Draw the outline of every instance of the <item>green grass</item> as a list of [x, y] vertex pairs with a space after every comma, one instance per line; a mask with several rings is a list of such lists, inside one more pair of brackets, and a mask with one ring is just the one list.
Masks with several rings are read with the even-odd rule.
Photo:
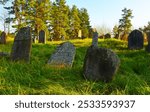
[[[32, 47], [31, 62], [27, 64], [22, 62], [14, 62], [10, 61], [8, 57], [0, 58], [0, 94], [40, 94], [61, 94], [61, 95], [65, 94], [69, 95], [71, 94], [76, 95], [101, 95], [110, 94], [114, 95], [131, 94], [139, 94], [141, 95], [146, 94], [150, 94], [150, 55], [144, 49], [140, 50], [136, 50], [132, 51], [127, 49], [127, 42], [111, 39], [103, 40], [99, 40], [99, 47], [103, 47], [112, 49], [113, 51], [117, 53], [121, 61], [120, 67], [118, 71], [115, 76], [113, 81], [109, 83], [104, 83], [100, 81], [98, 82], [93, 82], [85, 80], [82, 73], [82, 70], [84, 59], [85, 54], [88, 47], [91, 43], [91, 39], [87, 39], [83, 40], [74, 40], [70, 41], [76, 46], [76, 54], [74, 63], [72, 69], [55, 69], [51, 68], [46, 64], [51, 55], [54, 51], [57, 45], [61, 43], [61, 41], [57, 42], [48, 42], [48, 44], [33, 44]], [[12, 40], [6, 45], [0, 45], [0, 52], [5, 51], [10, 52], [12, 45]]]

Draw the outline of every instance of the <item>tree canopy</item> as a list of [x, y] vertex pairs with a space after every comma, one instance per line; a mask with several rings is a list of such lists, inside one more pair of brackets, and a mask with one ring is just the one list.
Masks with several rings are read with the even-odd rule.
[[[78, 33], [81, 29], [82, 35], [84, 37], [89, 37], [90, 24], [89, 17], [87, 9], [83, 8], [79, 9], [75, 5], [72, 7], [71, 8], [67, 5], [65, 0], [56, 0], [52, 2], [53, 1], [47, 0], [13, 0], [12, 5], [8, 7], [5, 7], [5, 9], [7, 9], [10, 16], [6, 19], [8, 23], [12, 22], [14, 24], [13, 27], [14, 28], [15, 28], [17, 32], [21, 27], [30, 26], [32, 29], [32, 33], [37, 36], [40, 30], [43, 30], [48, 33], [46, 33], [48, 37], [53, 37], [53, 39], [58, 40], [62, 38], [63, 37], [67, 39], [71, 39], [78, 38]], [[5, 0], [7, 1], [9, 0]]]

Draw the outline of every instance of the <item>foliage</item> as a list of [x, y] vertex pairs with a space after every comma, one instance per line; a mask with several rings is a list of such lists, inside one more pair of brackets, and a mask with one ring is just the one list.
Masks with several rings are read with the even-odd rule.
[[96, 26], [97, 32], [101, 35], [105, 35], [106, 33], [110, 33], [111, 31], [109, 27], [107, 25], [103, 24], [100, 26]]
[[12, 2], [12, 6], [8, 6], [4, 8], [7, 9], [10, 16], [7, 19], [6, 17], [6, 22], [8, 23], [12, 22], [14, 23], [13, 28], [16, 28], [16, 31], [22, 27], [29, 26], [32, 28], [32, 32], [34, 36], [38, 36], [38, 34], [40, 30], [44, 30], [49, 38], [50, 36], [55, 40], [59, 40], [63, 38], [68, 39], [77, 38], [79, 30], [82, 30], [82, 33], [84, 37], [88, 37], [89, 35], [89, 30], [90, 26], [89, 17], [87, 10], [85, 8], [81, 8], [81, 10], [80, 10], [75, 6], [73, 6], [70, 10], [69, 6], [66, 5], [66, 1], [64, 0], [56, 0], [52, 2], [49, 0], [24, 0], [15, 0]]
[[80, 19], [81, 23], [82, 37], [82, 38], [86, 38], [89, 37], [89, 33], [91, 26], [90, 25], [89, 16], [87, 10], [88, 9], [82, 8], [79, 10], [79, 16], [81, 20]]
[[149, 23], [145, 26], [143, 27], [145, 28], [140, 28], [138, 29], [146, 33], [150, 32], [150, 22], [147, 22]]
[[[144, 51], [144, 49], [140, 50], [127, 50], [127, 42], [122, 41], [113, 39], [99, 40], [99, 47], [111, 48], [115, 52], [117, 53], [121, 61], [120, 67], [113, 81], [109, 83], [104, 83], [100, 81], [98, 82], [93, 82], [85, 80], [82, 73], [84, 58], [87, 49], [91, 43], [91, 39], [87, 39], [81, 40], [82, 39], [74, 40], [70, 40], [76, 47], [76, 54], [74, 63], [72, 69], [54, 69], [49, 67], [46, 63], [56, 48], [56, 44], [57, 45], [63, 42], [61, 41], [54, 41], [47, 44], [33, 44], [31, 58], [31, 62], [27, 64], [22, 62], [13, 62], [6, 58], [0, 58], [0, 94], [35, 94], [41, 94], [39, 95], [46, 94], [60, 94], [87, 95], [102, 95], [111, 94], [115, 95], [119, 94], [123, 95], [124, 94], [129, 95], [134, 94], [150, 94], [150, 65], [149, 67], [150, 59], [150, 54]], [[0, 51], [10, 52], [12, 45], [12, 40], [6, 45], [0, 45]]]
[[131, 31], [132, 24], [131, 21], [132, 17], [133, 18], [132, 14], [132, 10], [130, 9], [125, 8], [121, 11], [123, 12], [122, 17], [123, 18], [119, 19], [119, 28], [118, 26], [119, 30], [119, 35], [120, 33], [127, 34]]
[[115, 25], [113, 29], [113, 34], [115, 38], [118, 38], [119, 36], [119, 30], [118, 25]]
[[51, 23], [52, 27], [52, 33], [54, 34], [52, 34], [55, 40], [58, 40], [62, 38], [63, 37], [67, 38], [65, 37], [67, 37], [67, 32], [69, 29], [69, 20], [68, 16], [69, 10], [68, 6], [66, 6], [66, 1], [64, 0], [55, 0], [57, 1], [53, 3], [52, 8], [52, 16], [51, 14], [52, 18], [52, 25]]
[[10, 0], [0, 0], [0, 4], [4, 4], [3, 5]]
[[78, 33], [81, 28], [81, 24], [80, 26], [81, 22], [81, 20], [79, 16], [79, 10], [78, 9], [74, 4], [70, 12], [70, 26], [71, 32], [70, 30], [71, 34], [70, 32], [71, 39], [72, 37], [74, 39], [78, 37]]

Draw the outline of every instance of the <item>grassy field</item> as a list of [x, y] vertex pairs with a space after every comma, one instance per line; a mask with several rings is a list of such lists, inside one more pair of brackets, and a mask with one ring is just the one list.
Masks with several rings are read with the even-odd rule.
[[[32, 47], [31, 62], [27, 64], [22, 62], [11, 62], [8, 57], [0, 58], [0, 94], [16, 94], [38, 94], [42, 95], [49, 94], [74, 95], [105, 95], [109, 94], [114, 95], [134, 94], [135, 95], [139, 94], [141, 95], [146, 94], [150, 94], [150, 55], [144, 49], [140, 50], [136, 50], [132, 51], [127, 49], [127, 43], [122, 41], [112, 39], [104, 40], [99, 40], [99, 47], [103, 47], [112, 49], [113, 51], [117, 53], [121, 61], [120, 67], [113, 81], [109, 83], [97, 82], [93, 82], [85, 80], [82, 74], [82, 70], [84, 59], [85, 54], [87, 49], [91, 43], [91, 39], [86, 39], [84, 40], [74, 40], [70, 41], [76, 46], [76, 54], [74, 63], [72, 69], [58, 69], [60, 70], [50, 68], [46, 63], [55, 49], [57, 45], [61, 43], [61, 41], [53, 42], [49, 42], [46, 44], [33, 44]], [[0, 45], [0, 51], [10, 52], [12, 47], [13, 39], [11, 39], [7, 45]]]

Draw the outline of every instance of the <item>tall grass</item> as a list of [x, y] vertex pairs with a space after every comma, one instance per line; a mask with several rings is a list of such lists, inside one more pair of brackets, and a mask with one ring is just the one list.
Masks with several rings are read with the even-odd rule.
[[[0, 58], [0, 94], [70, 94], [93, 95], [116, 94], [150, 94], [150, 54], [144, 51], [144, 49], [140, 50], [136, 50], [132, 51], [127, 49], [127, 43], [122, 41], [111, 39], [103, 40], [99, 40], [99, 47], [103, 47], [112, 49], [113, 51], [117, 53], [121, 61], [120, 67], [113, 81], [109, 83], [104, 83], [100, 81], [98, 82], [94, 82], [85, 80], [82, 73], [82, 69], [85, 55], [87, 49], [91, 44], [91, 39], [87, 39], [83, 40], [70, 40], [76, 47], [76, 54], [74, 63], [72, 69], [57, 69], [51, 68], [46, 64], [51, 55], [54, 51], [57, 45], [61, 43], [61, 41], [53, 42], [49, 42], [46, 44], [33, 44], [32, 47], [31, 62], [27, 64], [22, 62], [13, 62], [8, 58]], [[10, 52], [12, 45], [12, 40], [6, 45], [0, 45], [0, 51], [5, 51]]]

